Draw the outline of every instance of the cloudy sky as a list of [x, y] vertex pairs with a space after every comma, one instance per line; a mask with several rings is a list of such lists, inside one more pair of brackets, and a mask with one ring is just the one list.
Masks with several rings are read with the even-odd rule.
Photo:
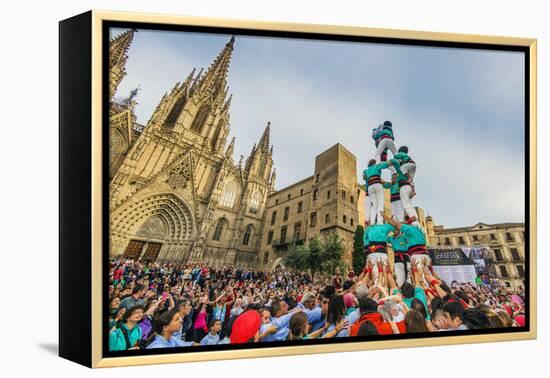
[[[274, 160], [277, 171], [277, 189], [287, 186], [313, 173], [315, 156], [338, 142], [357, 156], [359, 174], [376, 150], [370, 137], [372, 129], [385, 120], [392, 120], [397, 146], [408, 145], [411, 157], [417, 162], [415, 205], [424, 208], [437, 223], [450, 227], [473, 225], [479, 221], [490, 223], [524, 222], [524, 62], [522, 53], [476, 50], [241, 36], [237, 35], [228, 80], [233, 99], [231, 109], [231, 136], [236, 136], [235, 159], [249, 154], [253, 144], [259, 140], [267, 122], [271, 121], [271, 140], [274, 145]], [[119, 87], [117, 95], [121, 97], [140, 85], [136, 112], [139, 122], [145, 125], [164, 93], [172, 88], [177, 81], [183, 81], [193, 68], [207, 68], [229, 40], [230, 35], [138, 30], [130, 49], [127, 70], [128, 74]], [[118, 34], [122, 29], [111, 29], [112, 36]]]

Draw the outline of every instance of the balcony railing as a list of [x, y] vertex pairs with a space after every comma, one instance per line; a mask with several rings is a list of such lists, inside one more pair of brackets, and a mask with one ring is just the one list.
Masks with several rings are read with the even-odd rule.
[[290, 238], [286, 238], [285, 240], [278, 239], [272, 241], [272, 247], [277, 248], [282, 248], [288, 246], [288, 245], [293, 243], [298, 244], [303, 244], [304, 242], [304, 236], [299, 235], [301, 236], [295, 236]]

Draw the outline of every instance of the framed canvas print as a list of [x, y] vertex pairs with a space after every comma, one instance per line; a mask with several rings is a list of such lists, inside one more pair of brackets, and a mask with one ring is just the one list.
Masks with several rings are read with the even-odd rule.
[[449, 34], [322, 25], [276, 23], [93, 11], [60, 22], [60, 356], [91, 367], [114, 366], [526, 339], [536, 338], [536, 41], [532, 39]]

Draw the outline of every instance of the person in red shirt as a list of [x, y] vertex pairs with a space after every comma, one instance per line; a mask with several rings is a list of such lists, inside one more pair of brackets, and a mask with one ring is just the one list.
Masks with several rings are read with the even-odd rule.
[[357, 336], [360, 328], [363, 323], [370, 322], [375, 327], [378, 334], [384, 335], [398, 333], [405, 333], [406, 331], [404, 321], [398, 322], [389, 322], [385, 321], [383, 315], [378, 310], [378, 303], [371, 298], [362, 298], [360, 301], [361, 318], [350, 328], [350, 336]]

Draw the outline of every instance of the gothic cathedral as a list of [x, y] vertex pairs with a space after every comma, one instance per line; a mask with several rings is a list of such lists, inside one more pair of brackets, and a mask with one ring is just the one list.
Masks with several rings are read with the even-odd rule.
[[110, 137], [110, 257], [122, 256], [148, 261], [198, 262], [213, 265], [236, 264], [242, 266], [255, 266], [259, 264], [258, 255], [265, 217], [267, 198], [274, 191], [275, 171], [273, 164], [269, 122], [245, 162], [233, 160], [235, 137], [227, 143], [230, 130], [230, 112], [231, 96], [228, 96], [227, 76], [235, 41], [232, 37], [205, 73], [193, 70], [183, 82], [179, 82], [163, 96], [146, 125], [141, 126], [135, 122], [134, 108], [137, 89], [124, 99], [115, 99], [117, 87], [126, 74], [125, 67], [129, 48], [137, 30], [129, 30], [111, 39], [109, 55], [110, 117], [109, 121]]

